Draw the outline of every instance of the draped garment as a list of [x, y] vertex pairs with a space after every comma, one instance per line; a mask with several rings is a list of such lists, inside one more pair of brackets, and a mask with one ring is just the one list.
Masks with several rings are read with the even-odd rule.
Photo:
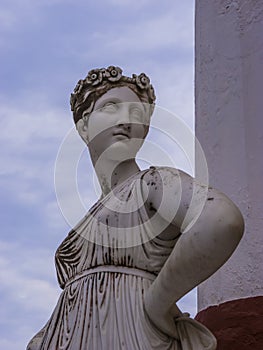
[[[182, 348], [182, 342], [165, 334], [155, 327], [148, 318], [143, 307], [144, 295], [162, 268], [165, 262], [171, 253], [178, 238], [168, 240], [160, 239], [159, 234], [165, 227], [160, 227], [159, 222], [154, 215], [150, 218], [145, 207], [142, 188], [145, 173], [150, 172], [154, 180], [154, 169], [149, 169], [136, 173], [95, 204], [71, 232], [57, 249], [55, 259], [58, 281], [63, 290], [51, 317], [43, 329], [29, 343], [27, 350], [147, 350], [215, 349], [209, 346], [191, 347], [188, 340], [186, 346]], [[184, 324], [178, 324], [183, 335], [182, 339], [186, 339], [187, 330]], [[192, 320], [195, 328], [197, 323]]]

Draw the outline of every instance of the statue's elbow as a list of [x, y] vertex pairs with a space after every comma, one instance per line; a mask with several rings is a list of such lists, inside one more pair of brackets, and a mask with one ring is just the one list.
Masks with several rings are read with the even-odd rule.
[[227, 225], [225, 228], [227, 232], [226, 233], [231, 236], [231, 240], [233, 241], [234, 245], [238, 245], [243, 236], [245, 228], [245, 224], [244, 219], [240, 211], [235, 205], [236, 204], [232, 204], [232, 208], [227, 208], [226, 213], [227, 219], [226, 221]]
[[245, 224], [243, 216], [240, 211], [241, 210], [237, 209], [237, 214], [235, 215], [234, 222], [235, 232], [239, 239], [240, 241], [243, 236], [245, 229]]
[[210, 207], [209, 213], [211, 213], [211, 217], [213, 218], [215, 230], [214, 230], [216, 242], [218, 242], [220, 246], [224, 247], [225, 251], [233, 252], [236, 248], [242, 238], [244, 233], [245, 225], [243, 217], [239, 209], [225, 194], [219, 193], [217, 196], [215, 201], [210, 201]]

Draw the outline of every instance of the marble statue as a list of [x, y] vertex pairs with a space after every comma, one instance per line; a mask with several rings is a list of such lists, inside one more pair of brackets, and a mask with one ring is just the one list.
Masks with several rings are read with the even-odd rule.
[[208, 329], [179, 310], [175, 302], [215, 272], [231, 255], [241, 239], [244, 228], [243, 218], [239, 210], [227, 196], [212, 188], [207, 188], [205, 205], [197, 219], [187, 214], [193, 196], [193, 188], [197, 189], [196, 193], [203, 192], [204, 186], [182, 171], [174, 168], [153, 166], [148, 169], [141, 171], [135, 160], [136, 155], [146, 138], [155, 104], [155, 93], [148, 77], [143, 73], [129, 77], [123, 75], [119, 67], [111, 66], [106, 69], [92, 69], [85, 79], [79, 81], [71, 97], [71, 106], [77, 131], [87, 146], [101, 187], [102, 195], [85, 216], [68, 235], [57, 250], [55, 258], [58, 281], [63, 290], [53, 313], [44, 328], [30, 342], [26, 350], [121, 350], [148, 350], [153, 349], [166, 350], [215, 350], [217, 341]]

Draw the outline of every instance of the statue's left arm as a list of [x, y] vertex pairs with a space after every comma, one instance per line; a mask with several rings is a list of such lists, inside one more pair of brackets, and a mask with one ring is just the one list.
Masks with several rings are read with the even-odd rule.
[[[159, 177], [158, 190], [148, 189], [148, 200], [161, 217], [168, 220], [178, 229], [179, 228], [182, 233], [173, 250], [159, 274], [145, 295], [145, 310], [152, 322], [161, 330], [172, 337], [176, 332], [174, 318], [181, 315], [175, 303], [184, 295], [210, 276], [226, 262], [235, 250], [243, 234], [244, 228], [243, 218], [237, 206], [225, 195], [219, 191], [197, 183], [194, 179], [185, 173], [170, 169], [170, 174]], [[159, 196], [163, 196], [162, 201]]]

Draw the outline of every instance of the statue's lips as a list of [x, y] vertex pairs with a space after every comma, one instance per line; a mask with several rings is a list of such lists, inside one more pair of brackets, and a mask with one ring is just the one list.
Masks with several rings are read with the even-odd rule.
[[122, 131], [117, 131], [119, 132], [115, 132], [114, 131], [113, 136], [121, 136], [129, 139], [130, 138], [128, 134]]

